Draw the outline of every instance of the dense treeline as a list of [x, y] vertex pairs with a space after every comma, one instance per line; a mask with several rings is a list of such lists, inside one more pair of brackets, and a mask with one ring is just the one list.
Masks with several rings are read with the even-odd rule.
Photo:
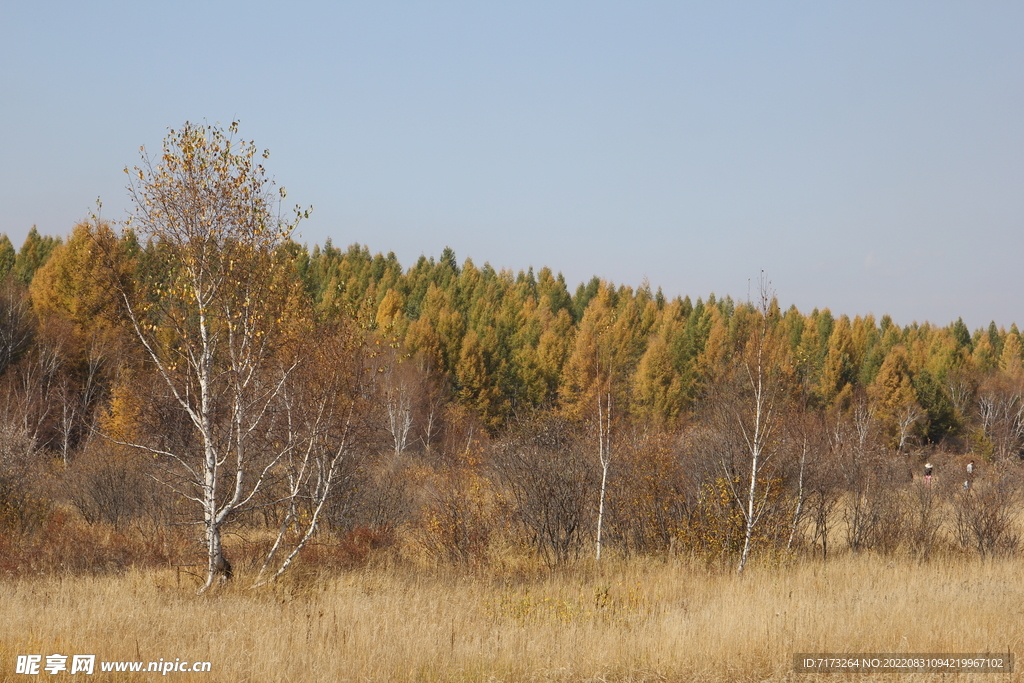
[[[595, 278], [573, 289], [549, 268], [514, 273], [458, 261], [452, 249], [404, 268], [395, 258], [354, 245], [342, 251], [329, 242], [311, 249], [290, 241], [275, 248], [265, 298], [274, 292], [280, 344], [266, 353], [279, 365], [306, 358], [291, 398], [346, 391], [344, 440], [351, 444], [338, 468], [340, 485], [319, 496], [282, 470], [237, 516], [238, 535], [263, 558], [270, 544], [258, 530], [282, 528], [281, 540], [317, 530], [325, 547], [357, 562], [372, 546], [394, 544], [439, 562], [484, 563], [502, 548], [521, 548], [553, 565], [590, 553], [602, 501], [605, 545], [624, 553], [687, 551], [732, 559], [751, 535], [756, 549], [801, 549], [826, 556], [840, 536], [848, 548], [932, 552], [945, 528], [961, 547], [985, 553], [1011, 549], [1017, 463], [1024, 449], [1024, 370], [1019, 329], [991, 326], [971, 332], [960, 319], [946, 327], [812, 311], [717, 298], [667, 297], [645, 285], [635, 289]], [[185, 528], [196, 511], [182, 505], [181, 477], [163, 455], [199, 447], [195, 429], [178, 414], [140, 342], [139, 320], [125, 313], [126, 292], [149, 292], [145, 311], [158, 311], [174, 282], [166, 270], [168, 245], [95, 222], [81, 224], [65, 239], [42, 237], [33, 227], [20, 251], [0, 235], [0, 397], [5, 407], [0, 433], [0, 522], [27, 546], [40, 543], [60, 511], [73, 510], [88, 524], [120, 528]], [[291, 439], [302, 416], [283, 398], [265, 443], [281, 443], [286, 415]], [[751, 421], [764, 406], [764, 460], [751, 468]], [[927, 460], [937, 463], [935, 486], [913, 485]], [[597, 449], [604, 426], [610, 425], [605, 472]], [[152, 339], [159, 341], [167, 319], [152, 313]], [[344, 381], [322, 369], [346, 367]], [[964, 475], [967, 460], [977, 461], [977, 474]], [[270, 504], [288, 498], [288, 510]], [[321, 519], [319, 530], [302, 522]]]
[[[631, 417], [674, 426], [691, 413], [709, 385], [721, 376], [748, 335], [752, 305], [714, 296], [692, 302], [689, 297], [669, 300], [646, 285], [635, 290], [594, 279], [570, 293], [563, 278], [547, 269], [514, 273], [476, 266], [468, 258], [460, 268], [450, 248], [437, 261], [423, 257], [405, 272], [392, 254], [374, 256], [357, 244], [342, 252], [328, 243], [322, 248], [294, 248], [297, 267], [321, 317], [353, 314], [402, 345], [404, 354], [419, 358], [419, 365], [438, 371], [462, 402], [494, 430], [501, 430], [513, 416], [551, 409], [572, 409], [586, 391], [588, 366], [598, 345], [614, 367], [620, 403]], [[912, 434], [926, 444], [972, 437], [991, 441], [994, 435], [976, 431], [973, 401], [992, 384], [1019, 376], [1022, 360], [1018, 327], [998, 328], [995, 323], [972, 334], [960, 320], [943, 328], [919, 323], [900, 328], [889, 318], [835, 316], [827, 309], [804, 314], [792, 307], [777, 317], [792, 375], [813, 408], [847, 407], [862, 393], [894, 415], [915, 402], [923, 412], [913, 423]]]

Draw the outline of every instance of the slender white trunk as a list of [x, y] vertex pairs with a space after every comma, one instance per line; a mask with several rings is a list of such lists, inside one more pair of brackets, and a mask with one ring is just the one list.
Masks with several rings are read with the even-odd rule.
[[738, 574], [743, 572], [749, 557], [755, 524], [755, 511], [757, 491], [757, 476], [759, 468], [761, 452], [760, 436], [761, 420], [761, 410], [760, 401], [758, 400], [755, 422], [753, 446], [751, 450], [751, 460], [750, 481], [746, 504], [744, 544], [738, 568]]
[[607, 480], [611, 455], [610, 451], [611, 419], [611, 395], [608, 391], [606, 398], [606, 408], [602, 408], [602, 397], [598, 394], [599, 422], [598, 434], [599, 438], [599, 457], [602, 467], [602, 477], [600, 491], [596, 541], [596, 561], [600, 561], [602, 550], [602, 541], [603, 519]]
[[391, 387], [385, 391], [385, 401], [388, 417], [388, 430], [392, 438], [395, 457], [401, 456], [407, 446], [408, 435], [413, 425], [411, 399], [404, 384], [397, 387]]
[[754, 531], [767, 503], [768, 491], [758, 494], [758, 475], [764, 465], [765, 451], [773, 419], [773, 404], [769, 389], [765, 384], [765, 346], [768, 342], [770, 298], [766, 288], [766, 284], [762, 279], [761, 290], [761, 328], [756, 350], [756, 366], [752, 372], [748, 363], [747, 368], [747, 375], [754, 393], [754, 422], [751, 432], [745, 432], [746, 442], [750, 455], [750, 480], [744, 510], [745, 523], [744, 544], [737, 570], [738, 574], [743, 572], [749, 558]]
[[196, 367], [200, 402], [199, 409], [199, 429], [204, 448], [203, 463], [203, 507], [206, 541], [208, 553], [208, 563], [206, 580], [199, 592], [203, 592], [210, 588], [218, 575], [228, 579], [231, 573], [224, 555], [221, 539], [221, 527], [230, 511], [228, 503], [223, 510], [218, 510], [219, 463], [214, 440], [212, 386], [213, 348], [207, 324], [207, 318], [200, 294], [201, 290], [197, 286], [196, 297], [200, 304], [199, 308], [200, 356]]
[[[203, 508], [208, 556], [208, 564], [206, 581], [200, 592], [207, 590], [213, 583], [224, 561], [221, 543], [221, 522], [219, 518], [217, 506], [218, 464], [216, 452], [211, 436], [211, 421], [206, 408], [206, 400], [203, 396], [202, 421], [203, 425], [202, 434], [204, 445], [203, 472]], [[201, 391], [206, 383], [201, 382]]]

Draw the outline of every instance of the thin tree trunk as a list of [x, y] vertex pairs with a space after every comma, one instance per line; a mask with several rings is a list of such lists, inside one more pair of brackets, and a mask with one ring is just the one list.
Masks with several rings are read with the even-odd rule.
[[762, 375], [762, 341], [758, 348], [757, 371], [755, 390], [755, 417], [752, 438], [748, 443], [751, 454], [751, 460], [750, 481], [746, 504], [744, 544], [737, 570], [739, 574], [743, 572], [749, 557], [753, 532], [755, 527], [755, 504], [757, 492], [757, 481], [762, 445], [763, 392]]
[[602, 541], [603, 519], [606, 491], [607, 479], [610, 463], [610, 432], [611, 410], [611, 395], [608, 391], [607, 398], [607, 410], [602, 409], [602, 403], [600, 393], [598, 397], [599, 417], [599, 456], [602, 467], [602, 473], [597, 524], [596, 553], [595, 561], [600, 561], [602, 550]]
[[801, 516], [804, 503], [804, 477], [805, 463], [807, 450], [806, 439], [804, 439], [801, 457], [798, 484], [798, 500], [792, 523], [789, 537], [787, 545], [787, 551], [791, 550]]
[[[762, 460], [772, 426], [773, 414], [773, 403], [769, 387], [765, 387], [765, 346], [768, 342], [769, 326], [769, 313], [771, 301], [766, 283], [762, 275], [760, 298], [761, 326], [756, 352], [756, 367], [753, 373], [748, 362], [746, 367], [748, 379], [754, 391], [754, 422], [752, 432], [744, 434], [751, 458], [750, 479], [745, 508], [745, 523], [744, 544], [737, 570], [738, 574], [743, 572], [749, 558], [755, 528], [767, 502], [768, 494], [767, 490], [762, 495], [760, 507], [757, 502], [758, 492], [758, 474], [764, 464]], [[741, 430], [744, 425], [740, 419]]]

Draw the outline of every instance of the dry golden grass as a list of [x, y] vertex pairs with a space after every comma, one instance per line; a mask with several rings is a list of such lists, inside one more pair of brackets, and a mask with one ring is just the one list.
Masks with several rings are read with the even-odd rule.
[[[704, 681], [825, 680], [825, 676], [792, 673], [794, 652], [1018, 652], [1024, 635], [1024, 590], [1019, 561], [937, 558], [927, 563], [848, 555], [823, 564], [812, 561], [752, 566], [744, 576], [682, 560], [610, 562], [600, 567], [499, 577], [378, 567], [316, 580], [288, 580], [263, 591], [247, 591], [242, 581], [203, 597], [166, 570], [133, 571], [121, 576], [11, 579], [0, 584], [0, 680], [29, 680], [13, 673], [16, 654], [96, 654], [99, 660], [199, 660], [213, 663], [210, 674], [169, 673], [178, 681]], [[98, 680], [153, 680], [158, 674], [144, 673]], [[1016, 675], [985, 674], [983, 681], [1016, 680]], [[856, 674], [826, 680], [872, 680], [879, 676]], [[899, 680], [932, 680], [940, 676], [913, 675]], [[941, 680], [967, 680], [968, 675], [942, 675]]]

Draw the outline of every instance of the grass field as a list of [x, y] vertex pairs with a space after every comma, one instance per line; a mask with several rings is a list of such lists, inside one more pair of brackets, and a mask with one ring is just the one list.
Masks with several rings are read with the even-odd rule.
[[90, 680], [86, 675], [16, 675], [15, 660], [21, 654], [96, 654], [97, 660], [210, 661], [210, 673], [95, 674], [91, 680], [266, 681], [588, 681], [979, 680], [1018, 680], [1019, 675], [987, 674], [936, 675], [794, 674], [794, 652], [891, 653], [1019, 652], [1024, 638], [1024, 588], [1019, 559], [988, 560], [944, 556], [925, 563], [846, 554], [826, 563], [808, 560], [752, 565], [744, 575], [682, 559], [620, 561], [553, 572], [539, 571], [492, 575], [437, 571], [414, 571], [394, 563], [318, 578], [292, 578], [266, 589], [250, 592], [240, 580], [210, 595], [196, 596], [193, 584], [170, 570], [134, 570], [122, 575], [20, 578], [0, 582], [0, 680]]

